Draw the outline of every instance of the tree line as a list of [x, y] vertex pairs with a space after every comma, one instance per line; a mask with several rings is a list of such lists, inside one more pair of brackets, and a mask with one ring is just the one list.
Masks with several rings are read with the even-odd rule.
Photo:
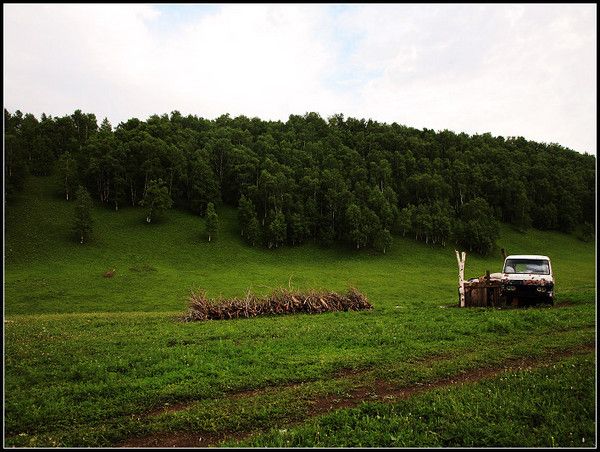
[[106, 118], [99, 125], [95, 115], [77, 110], [71, 115], [60, 117], [5, 112], [5, 191], [8, 199], [22, 188], [26, 175], [54, 176], [66, 201], [81, 184], [96, 202], [116, 210], [125, 205], [145, 207], [148, 220], [172, 206], [206, 216], [209, 204], [237, 206], [240, 234], [249, 245], [273, 248], [312, 241], [326, 245], [343, 242], [357, 249], [369, 247], [385, 252], [392, 244], [392, 234], [406, 235], [433, 245], [453, 243], [484, 255], [492, 250], [499, 233], [499, 222], [506, 222], [520, 229], [534, 228], [572, 232], [578, 224], [594, 231], [595, 215], [595, 156], [579, 153], [554, 143], [539, 143], [519, 137], [495, 137], [488, 133], [476, 135], [424, 129], [336, 115], [324, 120], [319, 114], [291, 115], [286, 122], [223, 115], [213, 120], [177, 113], [150, 116], [145, 122], [133, 117], [113, 128]]

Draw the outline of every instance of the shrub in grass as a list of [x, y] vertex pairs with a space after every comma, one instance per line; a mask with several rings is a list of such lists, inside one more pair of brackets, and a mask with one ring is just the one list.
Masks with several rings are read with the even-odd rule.
[[244, 298], [220, 299], [210, 300], [204, 291], [192, 292], [189, 298], [189, 308], [187, 313], [181, 320], [186, 321], [191, 321], [215, 319], [219, 320], [236, 318], [301, 313], [318, 313], [335, 311], [364, 310], [372, 309], [372, 306], [364, 295], [354, 288], [349, 289], [348, 294], [340, 294], [333, 292], [320, 292], [312, 290], [304, 293], [281, 288], [264, 297], [259, 297], [249, 291]]

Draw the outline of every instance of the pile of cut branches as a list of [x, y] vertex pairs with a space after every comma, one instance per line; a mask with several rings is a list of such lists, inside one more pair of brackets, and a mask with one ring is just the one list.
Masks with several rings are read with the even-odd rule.
[[212, 300], [207, 297], [204, 291], [192, 292], [189, 298], [189, 308], [187, 314], [182, 317], [182, 321], [196, 321], [213, 319], [220, 320], [261, 316], [303, 313], [318, 313], [336, 311], [347, 311], [370, 310], [372, 306], [364, 295], [352, 287], [345, 296], [334, 292], [320, 292], [312, 290], [304, 293], [281, 288], [269, 295], [260, 297], [248, 292], [244, 298], [236, 298], [228, 299], [220, 298]]

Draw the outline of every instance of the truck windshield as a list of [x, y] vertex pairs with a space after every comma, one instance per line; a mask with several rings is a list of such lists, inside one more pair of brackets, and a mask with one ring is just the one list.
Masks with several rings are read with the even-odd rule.
[[504, 273], [521, 273], [544, 274], [549, 274], [549, 264], [547, 260], [524, 259], [507, 259], [505, 263]]

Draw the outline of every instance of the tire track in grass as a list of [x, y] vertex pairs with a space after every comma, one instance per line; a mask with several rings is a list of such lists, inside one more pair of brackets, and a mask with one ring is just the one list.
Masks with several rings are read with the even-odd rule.
[[[472, 383], [494, 377], [504, 372], [529, 370], [550, 365], [561, 359], [575, 355], [587, 353], [595, 350], [595, 343], [586, 343], [573, 348], [557, 351], [552, 351], [541, 357], [531, 357], [517, 358], [506, 360], [500, 366], [490, 367], [482, 367], [464, 371], [429, 382], [416, 383], [409, 386], [397, 387], [383, 380], [375, 380], [373, 384], [355, 387], [343, 396], [327, 396], [317, 399], [310, 400], [308, 411], [303, 422], [308, 418], [318, 416], [339, 409], [353, 408], [366, 401], [393, 402], [442, 387]], [[261, 431], [247, 431], [239, 432], [225, 431], [217, 433], [213, 432], [198, 432], [184, 431], [182, 432], [159, 432], [146, 436], [129, 439], [117, 445], [117, 447], [204, 447], [215, 446], [224, 441], [245, 439]], [[258, 390], [246, 391], [230, 395], [230, 399], [253, 397], [266, 393], [267, 389], [263, 388]], [[188, 403], [175, 405], [154, 414], [161, 414], [180, 411], [190, 407]], [[358, 371], [347, 370], [348, 375], [354, 375], [368, 372], [368, 370]], [[297, 387], [301, 384], [290, 384], [285, 387]], [[287, 428], [299, 423], [288, 423]], [[338, 372], [344, 378], [346, 371]], [[431, 357], [435, 362], [440, 357]]]
[[[294, 389], [319, 380], [314, 380], [305, 380], [301, 382], [291, 382], [280, 384], [276, 386], [264, 387], [253, 389], [242, 390], [225, 395], [231, 399], [235, 399], [248, 398], [261, 395], [274, 390]], [[185, 401], [167, 405], [153, 409], [143, 414], [142, 418], [152, 417], [170, 413], [175, 413], [186, 410], [193, 406], [198, 400], [192, 401]], [[338, 380], [365, 375], [373, 371], [372, 368], [343, 368], [333, 372], [331, 379]], [[427, 364], [451, 358], [453, 355], [448, 352], [443, 354], [435, 354], [420, 358], [416, 358], [411, 362], [416, 363]]]

